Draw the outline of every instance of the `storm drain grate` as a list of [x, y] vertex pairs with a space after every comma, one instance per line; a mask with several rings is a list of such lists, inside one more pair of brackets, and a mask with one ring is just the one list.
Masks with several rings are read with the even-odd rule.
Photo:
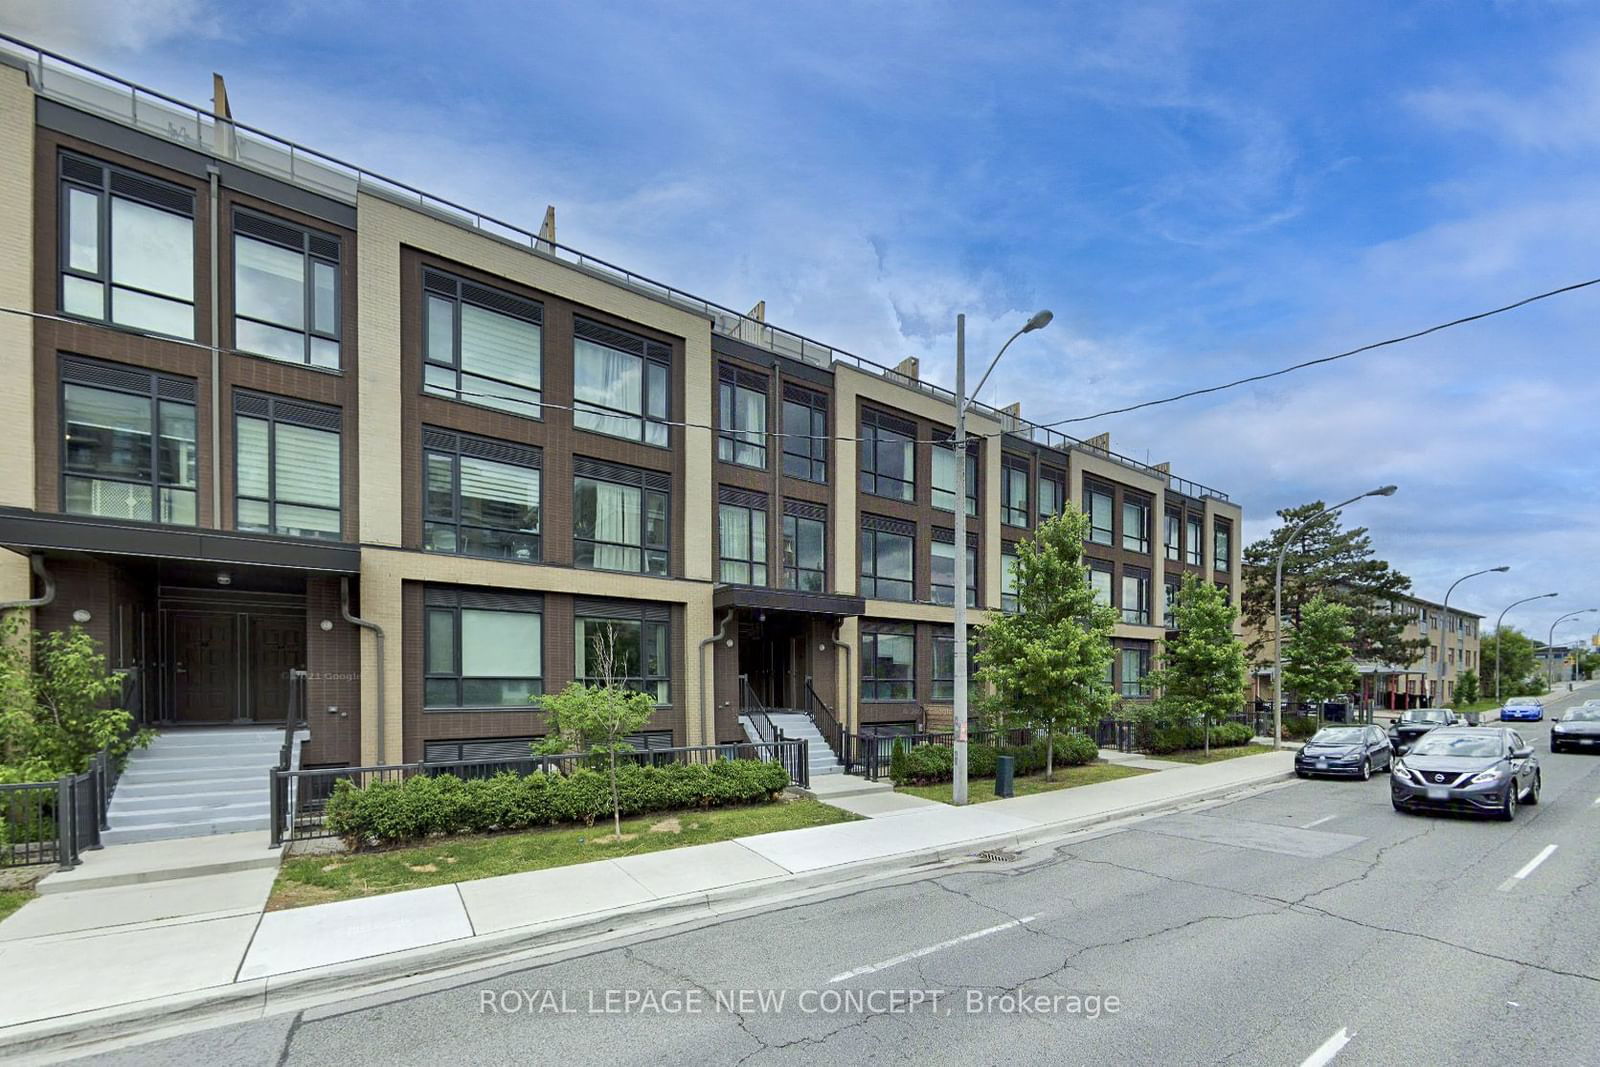
[[1002, 849], [980, 850], [977, 858], [982, 862], [1014, 862], [1019, 858], [1019, 854], [1013, 851]]

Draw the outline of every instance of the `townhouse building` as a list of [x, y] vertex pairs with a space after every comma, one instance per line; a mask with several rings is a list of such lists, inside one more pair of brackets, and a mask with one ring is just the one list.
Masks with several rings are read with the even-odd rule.
[[[1010, 560], [1043, 518], [1080, 506], [1092, 519], [1087, 549], [1097, 589], [1121, 611], [1112, 682], [1138, 698], [1179, 580], [1191, 572], [1238, 594], [1240, 510], [1225, 494], [1112, 452], [1108, 438], [1081, 442], [992, 407], [972, 411], [967, 500], [954, 500], [953, 397], [907, 364], [891, 369], [674, 289], [518, 228], [231, 120], [13, 41], [0, 50], [0, 405], [8, 457], [0, 477], [0, 601], [30, 600], [36, 628], [85, 627], [127, 679], [129, 704], [153, 727], [284, 722], [291, 671], [306, 671], [306, 767], [519, 754], [547, 728], [531, 697], [599, 676], [597, 637], [614, 653], [616, 670], [658, 704], [639, 745], [742, 741], [745, 707], [824, 708], [850, 731], [891, 731], [948, 722], [953, 690], [952, 603], [964, 594], [976, 625], [1010, 606]], [[969, 588], [953, 589], [954, 552], [971, 560]], [[955, 507], [971, 515], [966, 546], [954, 544]]]

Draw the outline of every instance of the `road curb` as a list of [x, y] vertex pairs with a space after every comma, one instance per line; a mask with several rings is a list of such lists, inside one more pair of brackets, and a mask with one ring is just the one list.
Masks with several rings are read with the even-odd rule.
[[1040, 847], [1098, 825], [1164, 812], [1255, 790], [1295, 777], [1291, 768], [1232, 783], [1001, 834], [906, 853], [615, 908], [545, 924], [467, 938], [270, 977], [239, 982], [0, 1028], [0, 1056], [44, 1059], [135, 1034], [157, 1039], [163, 1030], [181, 1032], [305, 1008], [332, 999], [350, 999], [410, 980], [421, 983], [448, 977], [451, 972], [514, 965], [569, 948], [795, 904], [853, 887], [865, 887], [938, 867], [972, 862], [981, 851], [1003, 848], [1021, 850]]

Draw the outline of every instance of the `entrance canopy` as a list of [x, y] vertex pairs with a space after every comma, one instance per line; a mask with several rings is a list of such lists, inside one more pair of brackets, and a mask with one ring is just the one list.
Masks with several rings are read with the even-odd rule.
[[771, 612], [789, 612], [834, 618], [861, 615], [865, 609], [865, 599], [859, 596], [719, 584], [714, 590], [713, 603], [716, 611], [734, 608]]

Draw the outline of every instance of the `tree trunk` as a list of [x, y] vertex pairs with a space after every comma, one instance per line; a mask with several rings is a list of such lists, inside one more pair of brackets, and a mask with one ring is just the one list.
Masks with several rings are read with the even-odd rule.
[[1053, 781], [1053, 745], [1054, 735], [1052, 730], [1049, 734], [1047, 740], [1047, 763], [1045, 777], [1046, 782]]
[[621, 838], [620, 827], [620, 804], [618, 795], [615, 741], [610, 746], [610, 769], [611, 791], [613, 806], [614, 835], [619, 842]]
[[1206, 755], [1209, 756], [1209, 745], [1210, 725], [1209, 714], [1205, 720], [1204, 739], [1204, 750]]

